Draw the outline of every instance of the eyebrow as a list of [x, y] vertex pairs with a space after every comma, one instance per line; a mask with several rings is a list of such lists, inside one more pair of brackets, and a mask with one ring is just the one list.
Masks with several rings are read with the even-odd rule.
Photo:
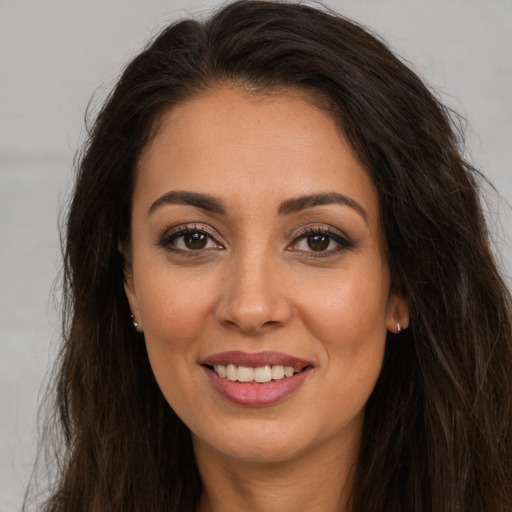
[[[289, 215], [312, 207], [333, 204], [339, 204], [350, 207], [362, 216], [365, 221], [367, 221], [367, 214], [365, 209], [358, 203], [352, 199], [344, 195], [334, 192], [302, 195], [301, 196], [283, 201], [280, 205], [278, 211], [279, 215]], [[153, 202], [148, 211], [148, 216], [156, 210], [164, 205], [173, 204], [190, 205], [204, 210], [210, 212], [225, 215], [226, 209], [221, 200], [208, 194], [188, 191], [171, 191], [163, 195]]]
[[221, 201], [218, 199], [208, 194], [186, 191], [170, 191], [157, 199], [150, 207], [148, 211], [148, 215], [152, 214], [155, 210], [165, 205], [172, 204], [190, 205], [210, 212], [224, 215], [226, 214], [226, 210]]
[[344, 195], [334, 192], [327, 193], [323, 193], [299, 196], [282, 202], [279, 208], [279, 215], [288, 215], [312, 207], [333, 204], [339, 204], [350, 207], [362, 216], [365, 221], [367, 221], [367, 212], [359, 203]]

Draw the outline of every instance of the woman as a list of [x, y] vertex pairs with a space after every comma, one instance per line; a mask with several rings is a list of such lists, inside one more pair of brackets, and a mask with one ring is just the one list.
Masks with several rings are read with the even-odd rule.
[[129, 65], [97, 118], [80, 165], [68, 217], [65, 254], [65, 340], [55, 387], [58, 423], [64, 437], [58, 477], [47, 511], [168, 510], [184, 511], [279, 510], [358, 511], [512, 511], [512, 338], [510, 297], [493, 260], [478, 196], [479, 174], [463, 161], [448, 115], [419, 79], [378, 40], [355, 24], [332, 14], [301, 5], [250, 1], [230, 4], [204, 23], [188, 20], [170, 26]]

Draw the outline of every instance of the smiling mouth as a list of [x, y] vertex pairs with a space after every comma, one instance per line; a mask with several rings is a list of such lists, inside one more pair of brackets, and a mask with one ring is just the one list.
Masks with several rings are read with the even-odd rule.
[[206, 365], [206, 367], [216, 373], [219, 377], [235, 382], [248, 383], [252, 384], [257, 383], [262, 384], [291, 377], [298, 373], [302, 372], [306, 367], [298, 367], [279, 365], [269, 365], [253, 367], [232, 364], [224, 365], [221, 364], [217, 365]]
[[255, 353], [244, 351], [226, 351], [206, 357], [200, 364], [205, 371], [213, 388], [220, 396], [236, 405], [246, 407], [258, 407], [269, 406], [279, 403], [297, 392], [302, 386], [315, 367], [313, 361], [274, 351], [263, 351]]

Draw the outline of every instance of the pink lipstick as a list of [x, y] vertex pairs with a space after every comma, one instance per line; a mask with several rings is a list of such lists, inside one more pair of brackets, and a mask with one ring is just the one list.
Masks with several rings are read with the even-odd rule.
[[239, 351], [229, 351], [210, 356], [203, 361], [202, 365], [214, 389], [222, 396], [233, 403], [250, 407], [270, 405], [285, 399], [297, 390], [303, 383], [313, 368], [312, 362], [285, 354], [276, 352], [267, 352], [251, 353]]

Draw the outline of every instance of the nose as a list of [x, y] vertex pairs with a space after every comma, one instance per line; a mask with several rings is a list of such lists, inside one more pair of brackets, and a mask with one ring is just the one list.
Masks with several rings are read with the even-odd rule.
[[223, 282], [222, 294], [216, 309], [216, 315], [219, 322], [225, 326], [239, 330], [246, 334], [257, 335], [272, 329], [285, 325], [290, 319], [292, 315], [292, 306], [286, 292], [287, 287], [280, 264], [263, 251], [248, 253], [242, 253], [231, 261]]

